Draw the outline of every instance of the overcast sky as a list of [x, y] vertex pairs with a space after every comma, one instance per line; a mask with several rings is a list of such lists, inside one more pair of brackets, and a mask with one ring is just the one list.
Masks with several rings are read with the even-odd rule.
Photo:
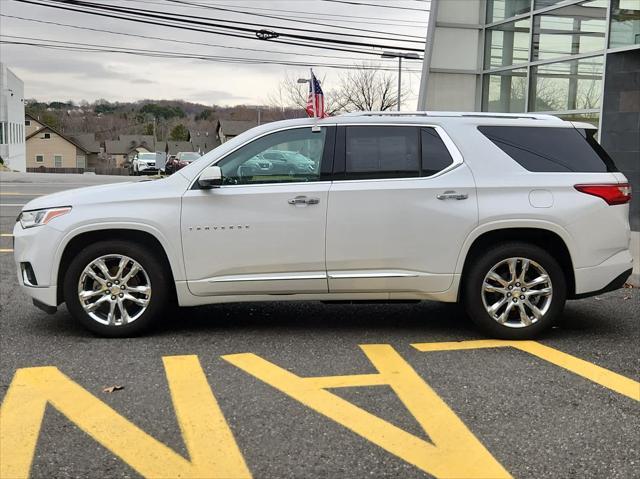
[[[58, 100], [91, 101], [102, 98], [112, 101], [127, 101], [143, 99], [182, 99], [211, 105], [265, 104], [283, 77], [308, 77], [308, 68], [303, 66], [232, 64], [211, 60], [154, 58], [115, 53], [66, 51], [3, 43], [0, 47], [1, 60], [25, 82], [25, 97], [46, 101]], [[0, 0], [0, 30], [3, 41], [70, 42], [205, 55], [254, 58], [309, 63], [318, 77], [326, 79], [323, 85], [328, 90], [342, 71], [321, 65], [325, 63], [353, 65], [364, 61], [397, 69], [397, 60], [380, 59], [375, 56], [280, 44], [259, 40], [235, 38], [219, 34], [195, 32], [162, 26], [149, 25], [20, 3], [15, 0]], [[336, 28], [338, 26], [388, 32], [394, 40], [370, 39], [331, 35], [342, 40], [375, 42], [393, 46], [423, 48], [422, 44], [395, 41], [397, 34], [411, 35], [424, 42], [429, 3], [422, 0], [351, 0], [352, 3], [366, 3], [370, 5], [357, 5], [328, 0], [185, 0], [189, 6], [165, 0], [90, 0], [96, 3], [117, 5], [166, 13], [194, 15], [204, 19], [231, 20], [266, 26], [277, 32], [283, 32], [280, 25], [306, 29], [310, 32], [290, 32], [309, 36], [321, 31], [361, 34], [355, 31]], [[414, 108], [420, 77], [421, 61], [404, 61], [403, 85], [413, 93], [406, 104]], [[14, 17], [73, 25], [80, 27], [161, 38], [152, 39], [79, 29], [19, 19]], [[287, 21], [211, 9], [216, 6], [258, 14], [300, 17]], [[202, 45], [179, 43], [171, 40], [206, 43]], [[361, 33], [379, 38], [387, 33]], [[246, 51], [237, 47], [266, 51]], [[316, 22], [322, 25], [310, 25], [304, 21]]]

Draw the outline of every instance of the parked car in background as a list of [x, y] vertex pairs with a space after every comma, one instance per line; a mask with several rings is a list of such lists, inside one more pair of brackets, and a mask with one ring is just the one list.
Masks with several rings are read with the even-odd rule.
[[282, 175], [286, 175], [292, 177], [303, 177], [307, 175], [311, 175], [317, 172], [318, 163], [298, 152], [282, 150], [268, 150], [257, 155], [242, 165], [242, 169], [238, 171], [241, 176], [253, 177], [263, 175], [275, 176]]
[[165, 173], [168, 175], [172, 174], [196, 160], [202, 156], [196, 152], [180, 152], [173, 156], [173, 155], [168, 158], [165, 167]]
[[136, 175], [149, 174], [157, 174], [159, 170], [156, 165], [156, 161], [157, 157], [156, 153], [138, 153], [134, 158], [132, 165], [132, 174], [138, 176]]
[[[72, 315], [90, 330], [105, 336], [128, 336], [156, 322], [174, 299], [182, 306], [243, 301], [404, 301], [431, 300], [463, 303], [470, 317], [493, 338], [528, 339], [551, 327], [561, 315], [566, 299], [580, 299], [622, 287], [632, 271], [629, 218], [630, 184], [596, 140], [594, 126], [540, 114], [364, 112], [321, 119], [300, 119], [265, 124], [235, 137], [175, 174], [158, 181], [121, 183], [66, 191], [33, 199], [25, 205], [13, 230], [15, 259], [21, 286], [38, 307], [53, 313], [63, 301]], [[306, 165], [298, 154], [312, 160], [314, 171], [290, 175], [266, 166], [280, 164]], [[255, 176], [244, 172], [259, 167]]]

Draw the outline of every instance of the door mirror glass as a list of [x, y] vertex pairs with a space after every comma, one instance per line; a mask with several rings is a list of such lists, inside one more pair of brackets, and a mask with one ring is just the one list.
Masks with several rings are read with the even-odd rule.
[[209, 189], [214, 188], [219, 186], [223, 184], [223, 179], [222, 172], [219, 166], [208, 166], [204, 171], [203, 171], [198, 180], [199, 186], [204, 189]]

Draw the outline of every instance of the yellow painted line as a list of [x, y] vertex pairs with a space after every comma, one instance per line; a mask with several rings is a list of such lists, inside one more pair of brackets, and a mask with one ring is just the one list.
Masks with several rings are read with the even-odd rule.
[[594, 364], [535, 341], [480, 340], [474, 341], [432, 343], [417, 343], [411, 345], [416, 349], [423, 352], [463, 350], [486, 348], [507, 347], [512, 347], [528, 353], [580, 376], [611, 390], [640, 402], [640, 383], [634, 380]]
[[0, 237], [12, 237], [15, 235], [11, 234], [5, 233], [0, 233]]
[[0, 248], [0, 253], [8, 253], [15, 252], [13, 251], [15, 250], [11, 249]]
[[[390, 345], [361, 345], [365, 354], [379, 372], [375, 374], [311, 378], [300, 377], [254, 354], [236, 354], [221, 356], [225, 360], [296, 400], [427, 473], [440, 478], [489, 478], [494, 479], [511, 477], [508, 473], [439, 396]], [[324, 389], [324, 387], [367, 386], [383, 384], [390, 386], [409, 412], [413, 415], [429, 437], [430, 441], [414, 435]]]
[[247, 478], [251, 476], [212, 392], [196, 356], [163, 357], [169, 387], [177, 419], [189, 457], [185, 458], [146, 433], [54, 367], [40, 367], [17, 369], [0, 409], [0, 478], [27, 478], [29, 474], [47, 404], [51, 405], [78, 427], [144, 477], [216, 478]]

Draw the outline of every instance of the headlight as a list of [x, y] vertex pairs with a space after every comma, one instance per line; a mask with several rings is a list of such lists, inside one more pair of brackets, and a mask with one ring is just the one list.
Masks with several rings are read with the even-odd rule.
[[55, 208], [52, 208], [21, 212], [21, 213], [18, 219], [20, 221], [22, 228], [29, 228], [46, 224], [53, 219], [57, 217], [65, 214], [71, 211], [71, 207], [59, 207]]

